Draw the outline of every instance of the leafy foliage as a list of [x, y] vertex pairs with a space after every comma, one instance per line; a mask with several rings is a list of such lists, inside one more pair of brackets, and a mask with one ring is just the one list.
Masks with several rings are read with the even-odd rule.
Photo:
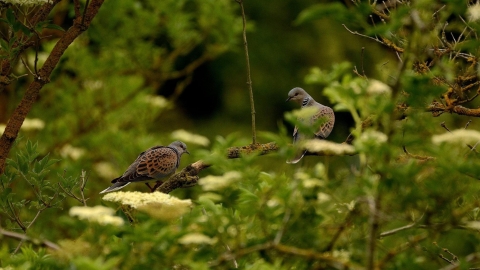
[[[336, 63], [330, 68], [312, 67], [304, 79], [308, 87], [321, 88], [337, 114], [336, 129], [344, 128], [345, 114], [354, 119], [351, 128], [356, 156], [308, 156], [296, 166], [284, 164], [293, 153], [287, 129], [281, 123], [275, 132], [262, 132], [260, 138], [278, 143], [278, 153], [264, 156], [255, 154], [229, 160], [225, 154], [229, 147], [248, 144], [250, 140], [239, 133], [217, 135], [211, 146], [188, 144], [192, 157], [183, 158], [181, 167], [200, 159], [212, 166], [201, 173], [198, 187], [174, 191], [172, 195], [192, 199], [194, 207], [179, 219], [165, 220], [134, 209], [103, 200], [95, 194], [132, 161], [145, 148], [174, 139], [173, 129], [195, 127], [184, 115], [168, 118], [182, 87], [180, 82], [170, 99], [155, 96], [156, 92], [175, 78], [187, 84], [199, 62], [214, 58], [236, 47], [241, 24], [233, 1], [107, 1], [94, 26], [69, 50], [42, 96], [32, 116], [44, 118], [47, 126], [41, 130], [24, 130], [25, 136], [39, 141], [18, 145], [5, 173], [0, 176], [0, 226], [11, 231], [23, 230], [32, 239], [19, 246], [16, 238], [0, 242], [0, 267], [48, 269], [228, 269], [232, 268], [269, 269], [433, 269], [445, 267], [478, 268], [479, 190], [477, 183], [480, 176], [477, 148], [480, 124], [464, 116], [477, 116], [478, 74], [478, 22], [472, 14], [478, 6], [456, 1], [397, 2], [395, 6], [374, 2], [354, 1], [348, 5], [337, 3], [317, 4], [301, 12], [295, 22], [301, 25], [330, 17], [344, 25], [349, 33], [380, 45], [394, 57], [385, 58], [367, 46], [365, 54], [375, 61]], [[103, 225], [69, 216], [65, 210], [79, 203], [111, 207], [128, 225]], [[9, 10], [2, 10], [3, 22], [15, 33], [23, 29]], [[306, 131], [312, 128], [297, 121], [296, 113], [285, 113], [286, 122], [299, 125]], [[2, 39], [2, 56], [9, 57], [8, 45], [15, 35]], [[44, 237], [57, 243], [61, 249], [40, 247]], [[450, 137], [438, 140], [438, 136], [448, 133], [447, 129], [456, 129]], [[141, 184], [132, 184], [128, 188], [146, 191]], [[48, 52], [49, 44], [46, 40], [42, 50]], [[50, 216], [44, 210], [53, 207]]]

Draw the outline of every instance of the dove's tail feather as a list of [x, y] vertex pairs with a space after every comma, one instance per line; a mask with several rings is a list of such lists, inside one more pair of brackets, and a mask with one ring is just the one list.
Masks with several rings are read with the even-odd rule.
[[287, 160], [286, 163], [291, 164], [295, 164], [299, 162], [304, 156], [307, 152], [307, 150], [306, 150], [304, 151], [303, 151], [297, 154], [295, 158], [291, 160]]
[[119, 190], [126, 186], [127, 185], [131, 183], [129, 182], [117, 182], [115, 183], [106, 189], [100, 192], [99, 194], [102, 194]]

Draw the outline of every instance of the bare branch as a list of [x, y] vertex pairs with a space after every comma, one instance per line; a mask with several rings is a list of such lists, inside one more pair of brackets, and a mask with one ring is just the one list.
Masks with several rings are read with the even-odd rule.
[[20, 240], [24, 242], [26, 241], [36, 245], [44, 246], [54, 250], [59, 250], [60, 248], [58, 245], [50, 241], [46, 240], [33, 239], [23, 234], [18, 233], [5, 230], [1, 228], [0, 229], [0, 235], [11, 238]]

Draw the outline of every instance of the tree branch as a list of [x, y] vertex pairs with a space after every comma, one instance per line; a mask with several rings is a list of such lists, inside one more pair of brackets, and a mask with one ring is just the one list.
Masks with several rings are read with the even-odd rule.
[[451, 113], [455, 113], [459, 115], [463, 115], [475, 117], [480, 117], [480, 108], [472, 109], [464, 107], [460, 105], [448, 106], [442, 104], [438, 102], [432, 102], [426, 109], [427, 112], [432, 112], [432, 113], [435, 117], [445, 112]]
[[[201, 160], [199, 160], [187, 166], [179, 172], [173, 175], [166, 181], [155, 189], [163, 193], [167, 194], [176, 189], [181, 188], [188, 188], [196, 185], [199, 179], [198, 174], [203, 170], [213, 165]], [[240, 158], [241, 156], [254, 154], [263, 155], [278, 151], [278, 145], [274, 142], [270, 142], [265, 144], [252, 144], [240, 147], [231, 147], [227, 149], [226, 156], [230, 159]], [[321, 150], [317, 152], [308, 152], [307, 155], [324, 156], [328, 156], [332, 155], [330, 152]]]
[[42, 240], [31, 238], [23, 234], [18, 233], [5, 230], [1, 228], [0, 229], [0, 235], [11, 238], [19, 240], [24, 242], [27, 241], [32, 243], [36, 245], [44, 246], [54, 250], [59, 250], [60, 248], [58, 245], [50, 241], [46, 240]]
[[6, 159], [17, 137], [24, 120], [32, 108], [38, 97], [41, 89], [45, 84], [49, 82], [49, 78], [53, 70], [68, 47], [77, 37], [87, 29], [93, 19], [96, 15], [104, 0], [93, 0], [87, 8], [83, 18], [76, 18], [73, 24], [58, 41], [34, 80], [28, 87], [21, 101], [13, 113], [6, 126], [5, 130], [0, 139], [0, 175], [4, 173]]

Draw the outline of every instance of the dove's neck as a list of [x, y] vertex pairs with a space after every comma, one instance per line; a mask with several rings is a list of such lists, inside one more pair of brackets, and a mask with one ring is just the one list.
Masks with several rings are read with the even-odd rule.
[[306, 107], [311, 105], [314, 101], [315, 102], [310, 96], [305, 97], [302, 101], [302, 107]]

